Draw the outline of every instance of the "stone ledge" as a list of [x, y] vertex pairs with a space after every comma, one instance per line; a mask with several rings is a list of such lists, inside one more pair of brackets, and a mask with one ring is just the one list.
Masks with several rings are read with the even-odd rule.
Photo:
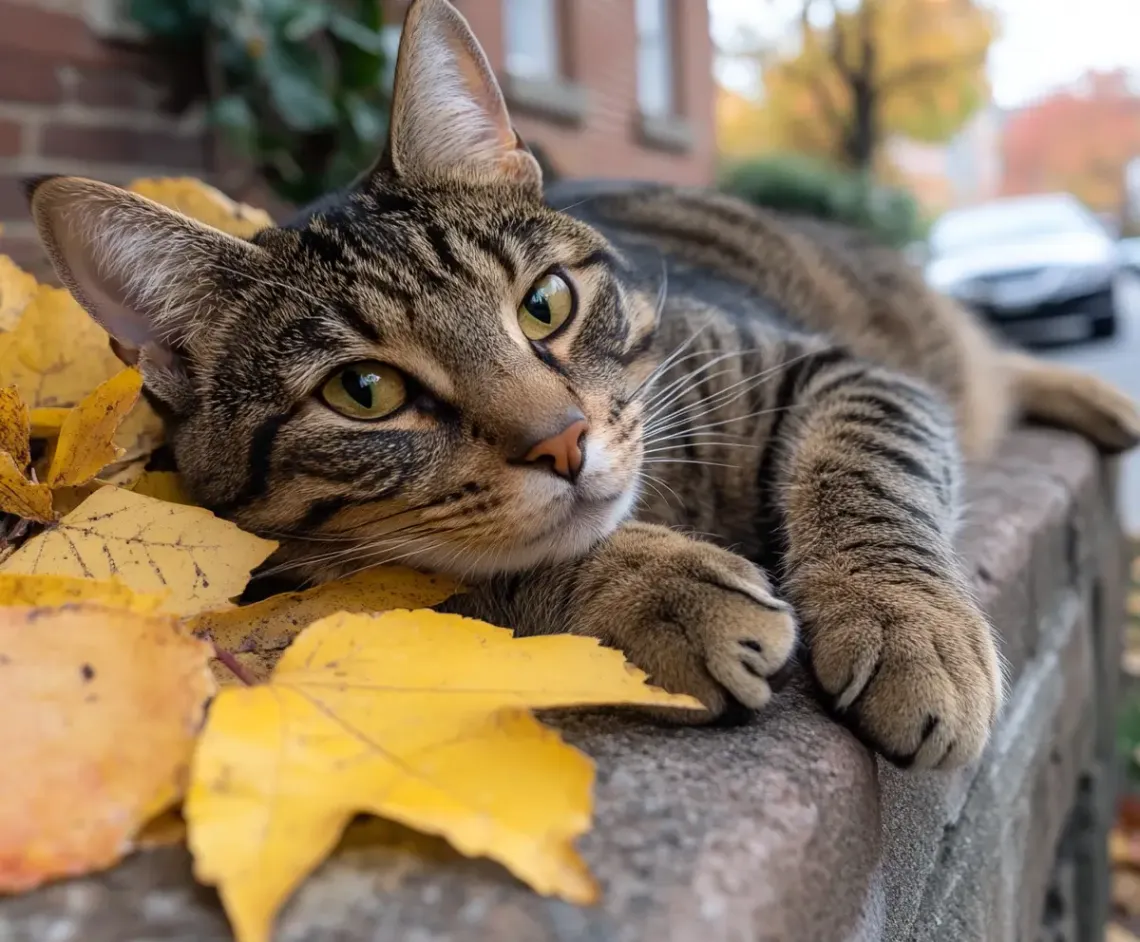
[[[344, 849], [303, 886], [281, 917], [277, 939], [286, 942], [393, 940], [668, 942], [832, 942], [888, 939], [1007, 942], [1040, 938], [1046, 892], [1078, 904], [1065, 918], [1078, 934], [1063, 937], [1091, 942], [1105, 915], [1104, 827], [1111, 809], [1111, 729], [1123, 607], [1123, 547], [1113, 510], [1113, 476], [1085, 444], [1060, 432], [1020, 431], [973, 483], [962, 549], [975, 568], [979, 593], [1000, 628], [1013, 691], [994, 742], [980, 769], [949, 775], [903, 773], [877, 761], [845, 731], [825, 718], [799, 680], [751, 727], [726, 731], [665, 730], [619, 717], [562, 717], [557, 725], [598, 760], [597, 825], [580, 846], [606, 893], [602, 906], [579, 908], [534, 896], [489, 862], [464, 860], [438, 842], [429, 861], [401, 849]], [[0, 903], [0, 941], [42, 940], [211, 942], [230, 938], [214, 895], [192, 884], [185, 852], [166, 850], [140, 855], [107, 875], [73, 881]]]

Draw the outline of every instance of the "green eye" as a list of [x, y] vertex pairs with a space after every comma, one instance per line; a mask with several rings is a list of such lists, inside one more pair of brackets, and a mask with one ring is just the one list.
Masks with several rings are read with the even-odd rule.
[[327, 381], [322, 389], [321, 395], [328, 406], [346, 417], [362, 420], [374, 420], [382, 418], [397, 410], [405, 403], [407, 396], [406, 386], [400, 373], [391, 367], [374, 361], [363, 361], [342, 368]]
[[530, 291], [526, 299], [517, 312], [519, 325], [524, 335], [532, 341], [542, 340], [550, 336], [566, 323], [574, 312], [574, 296], [567, 282], [557, 274], [549, 274], [536, 284]]

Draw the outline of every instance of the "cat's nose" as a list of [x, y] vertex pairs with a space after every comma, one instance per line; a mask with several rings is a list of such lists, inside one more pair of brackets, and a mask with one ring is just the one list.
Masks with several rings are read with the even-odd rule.
[[523, 462], [531, 464], [546, 463], [553, 472], [572, 483], [578, 478], [583, 464], [583, 455], [582, 444], [588, 430], [588, 421], [576, 410], [568, 417], [571, 421], [559, 432], [532, 445], [522, 458]]

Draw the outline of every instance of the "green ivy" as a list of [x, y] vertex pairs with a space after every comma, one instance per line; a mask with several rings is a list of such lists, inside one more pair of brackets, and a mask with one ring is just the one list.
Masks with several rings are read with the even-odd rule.
[[159, 42], [200, 48], [204, 57], [211, 120], [284, 198], [301, 204], [346, 184], [376, 158], [387, 130], [391, 72], [385, 47], [380, 0], [129, 0], [130, 17]]

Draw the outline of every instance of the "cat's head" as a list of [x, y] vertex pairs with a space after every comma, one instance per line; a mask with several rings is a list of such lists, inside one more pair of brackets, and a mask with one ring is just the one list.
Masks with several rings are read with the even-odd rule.
[[326, 574], [396, 559], [465, 576], [505, 571], [579, 554], [627, 516], [636, 497], [642, 460], [640, 385], [647, 375], [657, 311], [651, 296], [623, 285], [620, 260], [598, 232], [543, 204], [540, 169], [514, 132], [499, 87], [465, 20], [444, 0], [417, 0], [409, 12], [399, 53], [388, 147], [377, 165], [348, 190], [296, 224], [265, 230], [247, 242], [221, 233], [115, 187], [73, 177], [46, 178], [30, 186], [33, 215], [61, 279], [131, 360], [138, 358], [149, 394], [163, 413], [180, 470], [194, 498], [250, 530], [281, 539]]

